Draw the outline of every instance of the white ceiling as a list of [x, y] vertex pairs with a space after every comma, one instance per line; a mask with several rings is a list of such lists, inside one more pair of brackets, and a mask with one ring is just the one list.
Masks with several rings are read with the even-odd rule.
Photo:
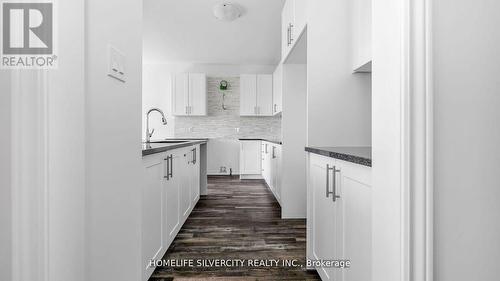
[[212, 11], [214, 5], [222, 0], [144, 0], [144, 18], [143, 27], [144, 33], [143, 60], [147, 63], [178, 62], [189, 62], [227, 64], [276, 64], [280, 61], [281, 45], [281, 11], [285, 0], [231, 0], [225, 1], [242, 6], [243, 16], [232, 22], [223, 22], [216, 19]]

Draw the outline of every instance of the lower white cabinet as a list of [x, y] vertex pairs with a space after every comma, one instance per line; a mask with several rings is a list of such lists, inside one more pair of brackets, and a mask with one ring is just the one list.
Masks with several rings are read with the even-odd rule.
[[150, 260], [161, 259], [199, 199], [200, 195], [200, 182], [199, 145], [143, 156], [144, 176], [142, 198], [142, 238], [143, 280], [148, 280], [154, 270], [154, 266], [150, 265]]
[[148, 263], [150, 259], [154, 259], [161, 258], [165, 249], [163, 223], [165, 219], [164, 203], [165, 185], [164, 175], [165, 173], [165, 163], [163, 154], [156, 154], [143, 158], [144, 174], [145, 175], [142, 194], [143, 198], [142, 215], [142, 226], [143, 230], [142, 243], [142, 253], [146, 274], [151, 274], [153, 270], [148, 267]]
[[240, 178], [243, 179], [261, 178], [261, 140], [240, 140]]
[[262, 176], [263, 178], [274, 195], [277, 201], [281, 204], [281, 179], [282, 175], [281, 170], [282, 163], [281, 150], [281, 145], [269, 142], [264, 141], [262, 144]]
[[307, 215], [308, 231], [307, 243], [308, 247], [308, 258], [312, 260], [348, 260], [352, 263], [350, 268], [341, 269], [333, 267], [327, 267], [317, 266], [316, 269], [323, 280], [344, 280], [348, 281], [365, 280], [370, 281], [372, 271], [371, 254], [371, 170], [370, 167], [309, 153], [308, 195], [308, 211]]

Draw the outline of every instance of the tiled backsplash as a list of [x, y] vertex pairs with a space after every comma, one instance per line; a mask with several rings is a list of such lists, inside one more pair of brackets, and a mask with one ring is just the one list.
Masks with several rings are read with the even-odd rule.
[[[194, 117], [175, 117], [175, 137], [193, 137], [234, 139], [250, 137], [272, 139], [281, 139], [281, 116], [271, 117], [242, 117], [239, 115], [240, 109], [240, 89], [239, 85], [240, 81], [239, 77], [207, 77], [207, 88], [208, 116]], [[229, 82], [229, 86], [225, 93], [224, 104], [226, 109], [222, 109], [223, 99], [223, 95], [219, 90], [219, 84], [221, 80], [225, 80]]]

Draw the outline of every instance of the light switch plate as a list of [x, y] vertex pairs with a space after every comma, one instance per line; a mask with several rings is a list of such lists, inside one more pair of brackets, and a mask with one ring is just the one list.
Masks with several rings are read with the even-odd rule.
[[110, 45], [108, 45], [108, 76], [109, 76], [118, 80], [122, 82], [126, 82], [126, 72], [125, 63], [126, 59], [125, 55], [114, 47]]

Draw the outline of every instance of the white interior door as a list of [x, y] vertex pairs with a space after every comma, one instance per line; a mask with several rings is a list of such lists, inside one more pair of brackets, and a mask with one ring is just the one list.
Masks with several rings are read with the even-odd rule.
[[273, 76], [270, 74], [266, 74], [264, 75], [257, 75], [257, 111], [258, 115], [265, 116], [273, 116]]
[[172, 106], [173, 106], [172, 110], [173, 114], [179, 116], [188, 115], [189, 97], [189, 73], [178, 73], [173, 75], [172, 80]]
[[244, 74], [240, 76], [240, 115], [245, 116], [253, 116], [257, 115], [257, 75], [251, 74]]
[[207, 84], [206, 75], [202, 73], [189, 73], [189, 106], [188, 111], [189, 115], [202, 116], [207, 115]]

